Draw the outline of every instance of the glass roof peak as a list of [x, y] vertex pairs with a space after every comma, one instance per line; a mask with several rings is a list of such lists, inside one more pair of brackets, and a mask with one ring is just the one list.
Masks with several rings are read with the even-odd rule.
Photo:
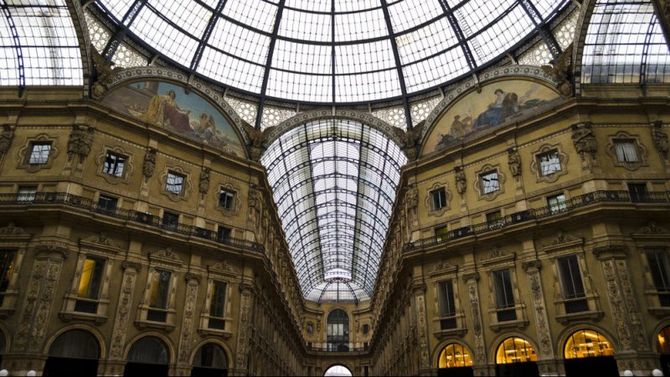
[[[277, 100], [324, 104], [367, 103], [409, 97], [445, 84], [492, 63], [529, 38], [545, 34], [540, 29], [570, 4], [568, 0], [503, 0], [496, 2], [480, 0], [200, 0], [95, 0], [98, 13], [116, 25], [117, 35], [125, 35], [165, 60], [196, 74], [241, 91]], [[111, 38], [105, 50], [110, 57], [119, 43]]]
[[268, 172], [268, 178], [305, 299], [316, 301], [358, 301], [371, 297], [400, 177], [400, 168], [408, 161], [399, 147], [378, 129], [357, 121], [342, 119], [320, 119], [303, 124], [286, 132], [272, 143], [260, 160]]

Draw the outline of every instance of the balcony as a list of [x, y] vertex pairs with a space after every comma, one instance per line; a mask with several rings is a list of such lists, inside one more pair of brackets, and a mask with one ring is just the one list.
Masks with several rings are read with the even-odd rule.
[[559, 212], [555, 207], [549, 206], [521, 211], [508, 215], [496, 220], [496, 226], [492, 227], [490, 221], [460, 228], [447, 232], [442, 233], [439, 237], [431, 237], [420, 239], [404, 245], [403, 252], [411, 252], [418, 249], [437, 245], [468, 236], [483, 234], [496, 230], [500, 230], [532, 220], [539, 220], [556, 216], [562, 216], [574, 210], [596, 203], [670, 203], [670, 197], [668, 192], [648, 192], [643, 196], [638, 195], [632, 197], [628, 191], [619, 191], [610, 190], [606, 191], [597, 191], [574, 197], [564, 202]]
[[100, 214], [123, 220], [130, 221], [145, 225], [152, 228], [161, 229], [180, 234], [209, 240], [215, 242], [228, 245], [245, 250], [255, 252], [264, 253], [264, 249], [263, 245], [258, 243], [229, 237], [227, 238], [221, 238], [217, 236], [216, 232], [193, 226], [177, 223], [164, 224], [159, 216], [155, 216], [150, 213], [115, 208], [115, 209], [100, 208], [96, 203], [89, 199], [67, 193], [57, 192], [37, 192], [30, 201], [25, 200], [25, 196], [17, 193], [5, 194], [0, 194], [0, 206], [15, 206], [28, 207], [40, 205], [63, 205], [92, 213]]

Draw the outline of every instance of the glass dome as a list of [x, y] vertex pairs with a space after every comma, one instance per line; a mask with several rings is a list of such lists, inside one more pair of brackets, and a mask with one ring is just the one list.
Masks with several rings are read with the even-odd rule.
[[570, 3], [566, 0], [320, 0], [96, 0], [95, 4], [118, 30], [106, 48], [109, 57], [125, 36], [129, 36], [152, 52], [188, 70], [243, 92], [288, 101], [319, 103], [359, 103], [401, 98], [428, 90], [471, 73], [495, 62], [509, 51], [535, 35], [546, 35], [546, 25]]

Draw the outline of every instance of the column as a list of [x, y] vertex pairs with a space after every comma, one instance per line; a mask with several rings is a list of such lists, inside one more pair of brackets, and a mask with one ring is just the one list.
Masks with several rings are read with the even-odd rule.
[[468, 296], [470, 302], [472, 327], [474, 339], [474, 350], [473, 371], [476, 376], [486, 376], [493, 375], [493, 370], [489, 368], [485, 342], [483, 331], [483, 324], [481, 316], [480, 301], [478, 293], [478, 288], [477, 284], [479, 279], [479, 274], [476, 272], [471, 272], [463, 275], [463, 278], [466, 283]]
[[235, 369], [231, 373], [232, 375], [241, 376], [247, 375], [247, 361], [251, 350], [250, 346], [251, 328], [251, 312], [253, 312], [255, 291], [252, 280], [248, 276], [244, 276], [243, 280], [240, 284], [240, 308], [238, 324], [238, 334], [234, 364]]
[[198, 298], [199, 285], [200, 281], [198, 276], [192, 273], [187, 273], [185, 276], [186, 287], [185, 300], [182, 315], [181, 331], [179, 340], [177, 364], [174, 373], [179, 376], [189, 376], [192, 368], [191, 358], [190, 357], [192, 352], [194, 328], [194, 320], [196, 305]]

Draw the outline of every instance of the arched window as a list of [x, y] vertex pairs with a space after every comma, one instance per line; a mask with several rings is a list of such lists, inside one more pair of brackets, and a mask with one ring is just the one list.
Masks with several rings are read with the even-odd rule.
[[329, 351], [349, 351], [348, 341], [349, 343], [349, 319], [347, 313], [340, 309], [335, 309], [328, 315], [327, 324], [327, 346]]
[[80, 359], [98, 359], [100, 354], [98, 341], [89, 331], [75, 329], [68, 331], [58, 336], [49, 349], [49, 357]]
[[446, 368], [465, 367], [469, 367], [473, 365], [471, 353], [468, 348], [458, 343], [450, 343], [444, 347], [440, 354], [438, 364], [438, 368]]
[[169, 360], [167, 348], [160, 339], [152, 336], [147, 336], [134, 343], [129, 352], [128, 357], [128, 362], [148, 364], [168, 364]]
[[662, 329], [657, 335], [657, 352], [663, 355], [670, 355], [670, 326], [669, 326]]
[[227, 369], [227, 358], [224, 349], [220, 346], [213, 343], [209, 343], [202, 346], [198, 351], [195, 356], [193, 363], [194, 367], [206, 368]]
[[537, 361], [537, 354], [530, 342], [522, 338], [516, 337], [510, 337], [503, 341], [498, 348], [496, 355], [496, 364], [505, 364], [527, 362], [533, 362]]
[[614, 349], [610, 341], [605, 336], [594, 330], [583, 329], [575, 332], [570, 335], [565, 344], [564, 353], [564, 358], [569, 359], [593, 357], [610, 356], [614, 356]]
[[334, 365], [330, 367], [329, 367], [324, 374], [325, 377], [331, 376], [332, 377], [340, 376], [343, 377], [352, 376], [352, 372], [346, 367], [342, 365]]

